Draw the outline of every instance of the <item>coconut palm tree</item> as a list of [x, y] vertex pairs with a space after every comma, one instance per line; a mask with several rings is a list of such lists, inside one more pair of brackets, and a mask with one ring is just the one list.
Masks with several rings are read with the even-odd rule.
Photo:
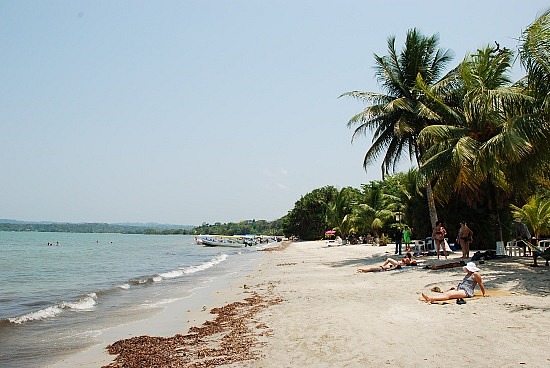
[[529, 170], [539, 182], [543, 183], [546, 187], [550, 186], [550, 146], [548, 142], [550, 138], [550, 9], [548, 9], [530, 25], [522, 34], [519, 52], [522, 64], [527, 73], [526, 80], [526, 86], [536, 102], [534, 114], [528, 116], [533, 122], [531, 129], [527, 131], [533, 143], [534, 151], [534, 156], [538, 156], [538, 159], [531, 159], [526, 161]]
[[541, 234], [546, 234], [550, 233], [550, 199], [539, 195], [533, 195], [525, 205], [520, 208], [514, 205], [510, 205], [514, 217], [521, 218], [524, 223], [529, 227], [536, 239], [540, 238]]
[[[423, 128], [433, 123], [438, 117], [423, 104], [424, 97], [421, 91], [415, 88], [416, 79], [419, 74], [428, 86], [439, 79], [448, 63], [452, 58], [450, 51], [438, 49], [439, 39], [438, 34], [428, 37], [421, 34], [415, 28], [407, 32], [404, 48], [398, 53], [395, 46], [395, 35], [388, 38], [388, 55], [383, 56], [375, 55], [375, 75], [385, 93], [364, 92], [354, 91], [340, 95], [358, 99], [368, 105], [364, 110], [351, 118], [348, 123], [348, 127], [355, 128], [352, 141], [358, 137], [374, 131], [371, 147], [367, 150], [363, 163], [365, 169], [383, 153], [382, 176], [393, 170], [404, 154], [408, 154], [409, 158], [419, 163], [424, 151], [423, 147], [418, 145], [418, 136]], [[433, 226], [438, 219], [430, 184], [426, 182], [426, 189], [431, 221]]]
[[326, 213], [327, 223], [331, 229], [339, 232], [343, 239], [345, 239], [352, 229], [351, 217], [350, 216], [353, 211], [353, 206], [360, 194], [358, 189], [350, 187], [345, 187], [336, 193], [331, 202], [328, 203]]
[[362, 184], [363, 192], [359, 201], [354, 204], [352, 213], [348, 216], [348, 220], [357, 231], [362, 232], [372, 231], [376, 237], [380, 234], [380, 230], [390, 221], [395, 217], [396, 197], [383, 192], [380, 182], [372, 181], [369, 185]]
[[529, 89], [533, 92], [538, 101], [538, 105], [542, 107], [547, 114], [550, 110], [550, 8], [539, 17], [524, 31], [520, 40], [521, 42], [519, 50], [522, 64], [527, 72], [527, 81]]
[[435, 182], [434, 194], [437, 199], [444, 202], [449, 199], [452, 193], [458, 193], [467, 203], [488, 205], [492, 210], [498, 223], [498, 210], [517, 188], [513, 182], [527, 181], [528, 177], [526, 173], [520, 174], [523, 167], [516, 165], [533, 152], [533, 146], [525, 133], [529, 128], [531, 122], [523, 117], [531, 108], [533, 101], [520, 86], [513, 86], [508, 75], [513, 61], [513, 52], [507, 49], [502, 50], [497, 46], [478, 50], [475, 54], [467, 56], [460, 65], [438, 84], [430, 86], [419, 77], [416, 85], [428, 97], [430, 108], [437, 113], [442, 124], [429, 126], [423, 129], [419, 136], [421, 144], [430, 147], [422, 158], [419, 174], [421, 182]]

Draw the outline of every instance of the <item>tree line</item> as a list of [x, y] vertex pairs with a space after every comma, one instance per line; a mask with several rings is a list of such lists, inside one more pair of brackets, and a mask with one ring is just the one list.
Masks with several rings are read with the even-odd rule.
[[169, 229], [156, 228], [147, 226], [100, 223], [30, 223], [16, 221], [12, 222], [4, 222], [0, 223], [0, 231], [23, 231], [46, 232], [88, 233], [110, 233], [133, 234], [170, 234], [183, 233], [187, 232], [190, 226], [182, 226], [181, 228]]
[[204, 224], [196, 227], [190, 226], [185, 226], [169, 228], [164, 226], [150, 227], [151, 226], [113, 224], [103, 223], [38, 223], [12, 222], [4, 222], [0, 223], [0, 231], [23, 231], [46, 232], [89, 233], [110, 233], [133, 234], [164, 235], [198, 235], [202, 234], [235, 235], [260, 234], [265, 235], [279, 235], [283, 234], [282, 225], [282, 219], [273, 221], [259, 220], [249, 220], [237, 222], [208, 224]]
[[[520, 34], [517, 52], [500, 46], [499, 42], [493, 42], [464, 57], [453, 69], [444, 72], [453, 58], [451, 50], [439, 48], [439, 35], [424, 36], [416, 29], [408, 30], [403, 49], [397, 51], [395, 35], [388, 37], [387, 55], [374, 55], [375, 75], [383, 93], [352, 91], [339, 96], [355, 98], [367, 106], [348, 121], [348, 126], [354, 130], [353, 139], [372, 133], [372, 141], [366, 152], [363, 163], [365, 170], [378, 158], [382, 158], [382, 181], [363, 185], [360, 189], [327, 187], [314, 190], [301, 198], [287, 216], [285, 230], [305, 239], [321, 237], [326, 229], [334, 228], [343, 233], [388, 231], [393, 214], [402, 213], [407, 224], [419, 235], [429, 234], [437, 221], [444, 221], [451, 230], [461, 220], [466, 220], [476, 229], [482, 247], [492, 248], [497, 240], [507, 240], [512, 214], [521, 215], [525, 205], [547, 207], [550, 181], [550, 13], [548, 9]], [[408, 156], [418, 169], [386, 179], [403, 156]], [[532, 228], [547, 229], [549, 219], [542, 214], [535, 220], [523, 214], [523, 220]], [[510, 74], [516, 55], [526, 73], [519, 81], [510, 80]], [[548, 235], [548, 230], [540, 230], [541, 234]]]
[[[283, 232], [285, 236], [295, 236], [304, 240], [315, 240], [324, 238], [326, 230], [335, 230], [340, 237], [371, 235], [377, 237], [385, 236], [392, 239], [398, 227], [409, 230], [413, 239], [422, 239], [431, 236], [432, 231], [428, 206], [424, 192], [417, 187], [418, 169], [405, 173], [398, 173], [388, 176], [382, 181], [374, 180], [357, 188], [347, 187], [339, 189], [333, 186], [318, 188], [303, 196], [296, 202], [294, 207], [283, 219]], [[449, 233], [449, 238], [453, 241], [461, 222], [465, 220], [476, 235], [473, 247], [479, 249], [492, 249], [498, 239], [489, 210], [484, 207], [472, 208], [459, 196], [454, 196], [446, 205], [438, 208], [438, 213]], [[550, 191], [540, 190], [545, 195], [535, 194], [521, 207], [511, 204], [507, 210], [503, 210], [501, 218], [505, 241], [512, 238], [512, 223], [514, 218], [520, 217], [529, 227], [537, 238], [550, 237]]]

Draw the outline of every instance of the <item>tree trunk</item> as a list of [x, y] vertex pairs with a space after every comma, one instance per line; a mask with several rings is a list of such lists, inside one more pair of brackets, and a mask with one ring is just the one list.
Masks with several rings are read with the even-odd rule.
[[430, 183], [426, 187], [426, 191], [428, 206], [430, 219], [432, 227], [432, 229], [434, 229], [438, 220], [437, 212], [432, 188]]
[[[490, 190], [491, 198], [489, 198], [489, 208], [491, 211], [491, 201], [493, 201], [494, 211], [496, 223], [496, 231], [499, 236], [499, 240], [503, 242], [504, 241], [503, 237], [501, 221], [500, 222], [499, 205], [499, 200], [497, 196], [497, 192], [494, 186], [495, 185], [489, 184], [490, 186]], [[491, 176], [489, 176], [489, 183], [491, 183]]]
[[[438, 220], [437, 212], [432, 188], [431, 183], [428, 183], [425, 188], [428, 205], [430, 220], [432, 228], [433, 229], [434, 229]], [[420, 167], [420, 163], [421, 161], [420, 159], [421, 155], [418, 147], [416, 145], [415, 147], [417, 166]]]
[[499, 239], [504, 245], [504, 240], [501, 223], [499, 211], [497, 205], [496, 212], [497, 220], [499, 236], [500, 239]]

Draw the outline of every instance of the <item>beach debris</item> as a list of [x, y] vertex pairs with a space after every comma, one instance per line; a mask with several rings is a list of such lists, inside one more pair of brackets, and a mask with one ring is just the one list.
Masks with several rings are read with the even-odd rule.
[[140, 336], [117, 341], [107, 347], [109, 354], [116, 355], [115, 361], [103, 368], [173, 367], [186, 367], [203, 368], [230, 364], [259, 358], [258, 348], [266, 343], [258, 341], [260, 336], [270, 336], [268, 325], [256, 323], [254, 317], [258, 312], [283, 301], [280, 297], [275, 297], [273, 291], [276, 283], [270, 282], [262, 295], [253, 290], [250, 296], [241, 301], [231, 303], [219, 308], [214, 308], [209, 312], [218, 316], [213, 320], [204, 322], [201, 327], [191, 327], [186, 335], [178, 334], [172, 337]]

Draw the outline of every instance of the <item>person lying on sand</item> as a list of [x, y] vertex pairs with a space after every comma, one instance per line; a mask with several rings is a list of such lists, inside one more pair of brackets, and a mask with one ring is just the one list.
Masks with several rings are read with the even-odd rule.
[[416, 260], [413, 260], [411, 253], [407, 253], [402, 259], [401, 261], [397, 261], [391, 258], [389, 258], [380, 266], [373, 267], [364, 269], [358, 269], [357, 273], [358, 272], [362, 273], [371, 272], [386, 271], [403, 268], [401, 266], [412, 266], [417, 265]]
[[433, 303], [431, 302], [442, 301], [453, 299], [457, 299], [470, 298], [474, 296], [474, 290], [477, 284], [480, 288], [484, 297], [490, 296], [486, 293], [481, 276], [477, 273], [480, 269], [476, 266], [474, 262], [468, 262], [463, 268], [466, 273], [467, 273], [463, 280], [461, 281], [456, 289], [447, 291], [441, 295], [433, 297], [430, 297], [423, 293], [422, 296], [426, 302]]

